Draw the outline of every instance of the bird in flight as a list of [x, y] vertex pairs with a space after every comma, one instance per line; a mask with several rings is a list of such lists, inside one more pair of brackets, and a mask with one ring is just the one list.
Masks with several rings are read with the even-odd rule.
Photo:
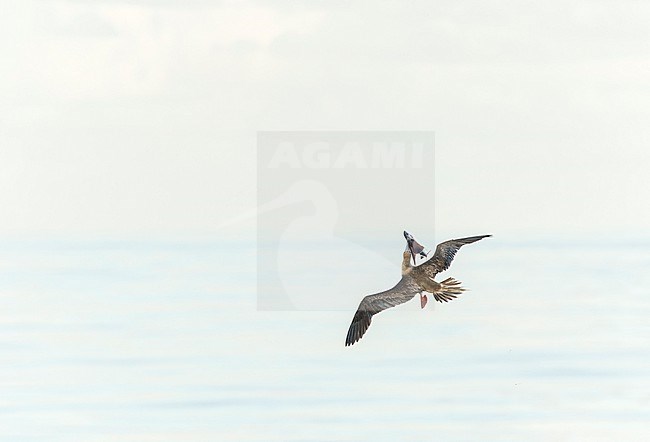
[[372, 316], [382, 311], [409, 301], [417, 294], [420, 294], [421, 308], [424, 308], [427, 302], [427, 296], [421, 292], [431, 293], [437, 302], [447, 302], [455, 298], [465, 290], [460, 284], [462, 283], [450, 277], [440, 282], [433, 280], [437, 274], [448, 269], [457, 252], [463, 245], [470, 244], [493, 235], [484, 235], [448, 240], [437, 245], [434, 255], [428, 260], [416, 266], [416, 256], [423, 258], [428, 255], [424, 246], [418, 243], [412, 235], [404, 230], [404, 236], [407, 242], [406, 249], [403, 253], [402, 270], [402, 278], [394, 287], [386, 291], [366, 296], [362, 300], [353, 318], [346, 337], [346, 346], [352, 345], [361, 339], [371, 324]]

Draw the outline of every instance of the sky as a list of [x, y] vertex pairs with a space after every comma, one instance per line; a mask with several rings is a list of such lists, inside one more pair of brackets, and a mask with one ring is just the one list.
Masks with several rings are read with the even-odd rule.
[[[650, 221], [649, 138], [650, 94], [650, 5], [644, 2], [585, 1], [323, 2], [132, 0], [80, 1], [3, 1], [0, 27], [0, 236], [249, 236], [255, 232], [254, 218], [240, 215], [256, 212], [256, 135], [258, 131], [293, 130], [435, 130], [435, 229], [450, 234], [500, 233], [504, 235], [645, 235]], [[392, 222], [405, 215], [399, 209], [386, 215]]]

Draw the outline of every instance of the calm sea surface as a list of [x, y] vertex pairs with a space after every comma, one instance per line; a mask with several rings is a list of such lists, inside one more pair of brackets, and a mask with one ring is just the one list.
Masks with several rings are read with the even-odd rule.
[[[0, 241], [0, 439], [10, 441], [182, 441], [478, 440], [517, 441], [579, 440], [590, 441], [650, 440], [650, 245], [579, 243], [570, 245], [501, 243], [494, 241], [462, 250], [448, 273], [461, 280], [472, 290], [450, 304], [431, 303], [422, 311], [417, 300], [376, 316], [367, 334], [356, 346], [344, 348], [344, 337], [361, 296], [390, 287], [397, 279], [383, 272], [367, 276], [366, 293], [350, 293], [348, 307], [337, 311], [258, 311], [254, 245], [232, 242]], [[335, 249], [323, 248], [323, 261], [342, 262]], [[344, 271], [338, 276], [334, 265], [332, 277], [359, 280], [359, 273]], [[398, 247], [394, 266], [398, 270], [401, 251]]]

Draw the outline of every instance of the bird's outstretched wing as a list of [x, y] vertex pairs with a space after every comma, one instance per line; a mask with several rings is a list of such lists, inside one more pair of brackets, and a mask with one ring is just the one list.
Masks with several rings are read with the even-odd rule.
[[478, 236], [475, 236], [457, 239], [448, 240], [437, 245], [434, 255], [431, 259], [420, 265], [430, 277], [434, 277], [437, 274], [449, 268], [458, 250], [464, 245], [473, 243], [487, 237], [491, 237], [493, 235], [482, 235]]
[[406, 302], [410, 300], [418, 293], [422, 290], [414, 280], [409, 276], [404, 276], [392, 289], [382, 292], [364, 297], [359, 306], [354, 316], [348, 331], [346, 339], [346, 346], [356, 343], [365, 333], [370, 325], [372, 316], [384, 310]]

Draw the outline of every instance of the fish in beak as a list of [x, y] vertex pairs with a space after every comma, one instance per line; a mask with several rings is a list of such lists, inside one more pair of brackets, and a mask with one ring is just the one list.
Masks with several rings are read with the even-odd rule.
[[427, 254], [425, 251], [425, 247], [418, 243], [413, 236], [406, 231], [404, 231], [404, 236], [407, 242], [407, 246], [411, 254], [413, 260], [413, 264], [416, 264], [415, 258], [417, 253], [422, 258], [426, 258]]

